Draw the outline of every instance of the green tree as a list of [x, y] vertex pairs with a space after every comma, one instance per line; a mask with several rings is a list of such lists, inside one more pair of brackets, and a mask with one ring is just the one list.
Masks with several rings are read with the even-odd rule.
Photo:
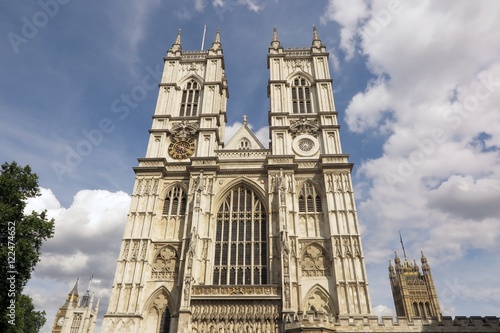
[[0, 332], [17, 333], [38, 333], [45, 320], [45, 312], [34, 311], [34, 307], [31, 298], [22, 294], [22, 290], [30, 278], [35, 266], [40, 259], [40, 248], [45, 240], [52, 237], [54, 232], [54, 221], [47, 218], [46, 212], [25, 214], [26, 203], [27, 199], [39, 196], [38, 176], [32, 172], [29, 166], [21, 167], [15, 162], [2, 164], [0, 172], [0, 262], [2, 266], [0, 273]]

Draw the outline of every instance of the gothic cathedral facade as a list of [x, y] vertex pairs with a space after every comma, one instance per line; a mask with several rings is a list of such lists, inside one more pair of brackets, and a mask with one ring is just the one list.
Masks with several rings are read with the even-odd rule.
[[370, 315], [371, 309], [365, 265], [350, 173], [353, 166], [342, 152], [326, 48], [314, 28], [311, 48], [282, 48], [275, 29], [267, 59], [270, 75], [268, 90], [270, 100], [269, 125], [270, 149], [265, 148], [248, 127], [246, 117], [237, 133], [225, 145], [226, 104], [229, 95], [219, 31], [208, 51], [183, 52], [180, 32], [165, 58], [158, 99], [145, 158], [139, 159], [139, 166], [135, 168], [136, 180], [108, 309], [103, 322], [103, 332], [276, 332], [286, 331], [286, 322], [308, 313], [314, 316]]

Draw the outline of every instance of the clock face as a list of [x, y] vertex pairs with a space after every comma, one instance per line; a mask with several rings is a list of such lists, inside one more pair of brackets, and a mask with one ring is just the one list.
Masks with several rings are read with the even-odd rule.
[[62, 326], [64, 322], [64, 317], [60, 317], [57, 322], [58, 327], [59, 326]]
[[193, 155], [193, 154], [195, 150], [195, 139], [191, 138], [183, 140], [178, 140], [174, 141], [169, 145], [168, 152], [171, 157], [175, 159], [184, 159], [188, 158]]

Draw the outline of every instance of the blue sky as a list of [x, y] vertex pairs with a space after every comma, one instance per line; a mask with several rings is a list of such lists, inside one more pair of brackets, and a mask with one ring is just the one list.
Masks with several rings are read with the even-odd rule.
[[[56, 219], [56, 236], [44, 246], [44, 256], [27, 288], [38, 307], [46, 310], [49, 330], [54, 315], [77, 276], [86, 277], [94, 269], [96, 293], [104, 300], [101, 312], [105, 312], [134, 176], [132, 168], [144, 156], [158, 89], [140, 89], [159, 79], [163, 58], [181, 28], [183, 50], [200, 49], [204, 23], [207, 27], [205, 46], [209, 46], [220, 28], [229, 88], [228, 131], [235, 130], [245, 113], [255, 132], [266, 126], [268, 108], [266, 55], [275, 25], [284, 47], [311, 46], [313, 24], [329, 51], [343, 150], [356, 165], [353, 174], [373, 306], [379, 314], [389, 314], [393, 306], [387, 275], [387, 261], [399, 247], [398, 229], [402, 231], [409, 259], [418, 258], [422, 249], [430, 260], [444, 315], [500, 315], [500, 288], [497, 283], [500, 243], [500, 125], [500, 44], [494, 33], [500, 29], [497, 13], [500, 7], [497, 1], [421, 1], [413, 3], [394, 1], [295, 1], [223, 0], [114, 2], [45, 0], [24, 2], [5, 2], [0, 5], [0, 116], [0, 160], [29, 164], [39, 176], [44, 195], [30, 203], [32, 209], [47, 209]], [[113, 103], [122, 103], [129, 96], [136, 96], [126, 115], [114, 112]], [[87, 153], [77, 160], [71, 152], [80, 149]]]

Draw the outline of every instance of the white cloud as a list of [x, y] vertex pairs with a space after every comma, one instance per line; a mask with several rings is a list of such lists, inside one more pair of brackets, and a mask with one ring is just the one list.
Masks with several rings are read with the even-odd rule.
[[49, 217], [55, 219], [55, 233], [53, 238], [46, 241], [42, 248], [41, 260], [36, 267], [32, 278], [29, 282], [26, 291], [33, 296], [35, 305], [47, 312], [47, 322], [43, 332], [49, 332], [55, 313], [74, 283], [76, 277], [81, 277], [80, 292], [85, 292], [90, 274], [94, 272], [95, 279], [92, 285], [92, 290], [101, 300], [100, 318], [106, 310], [114, 272], [110, 267], [115, 267], [131, 196], [123, 192], [111, 192], [103, 190], [81, 190], [76, 194], [70, 207], [66, 208], [62, 207], [50, 189], [41, 188], [41, 196], [28, 200], [27, 210], [41, 211], [46, 209]]
[[385, 316], [389, 316], [394, 317], [395, 315], [394, 310], [391, 308], [384, 305], [378, 305], [373, 307], [373, 314], [379, 317]]
[[[350, 9], [344, 2], [331, 1], [323, 20], [335, 20], [342, 27], [341, 46], [350, 55], [358, 48], [365, 58], [367, 67], [376, 78], [366, 86], [366, 90], [354, 95], [346, 111], [346, 120], [351, 131], [367, 133], [374, 130], [383, 141], [380, 156], [364, 161], [360, 167], [357, 176], [363, 184], [362, 198], [358, 198], [360, 220], [363, 224], [366, 259], [368, 263], [379, 263], [390, 256], [392, 251], [398, 244], [397, 229], [402, 230], [410, 253], [416, 253], [422, 248], [433, 265], [453, 262], [459, 267], [472, 252], [493, 260], [500, 240], [500, 149], [500, 109], [500, 56], [493, 45], [499, 45], [493, 32], [500, 29], [500, 21], [495, 20], [495, 14], [500, 8], [500, 3], [492, 1], [391, 2], [374, 0], [365, 9], [357, 5]], [[468, 293], [463, 292], [445, 305], [449, 309], [458, 309]], [[494, 289], [488, 288], [494, 294], [498, 292]]]
[[357, 29], [360, 23], [368, 14], [368, 9], [364, 0], [330, 0], [328, 5], [324, 14], [319, 20], [324, 24], [329, 21], [336, 21], [342, 26], [341, 31], [341, 39], [340, 46], [346, 53], [346, 58], [349, 59], [354, 55], [356, 44], [355, 37], [356, 39]]
[[431, 208], [438, 209], [453, 216], [468, 218], [474, 220], [480, 220], [486, 218], [495, 218], [500, 216], [500, 183], [500, 179], [483, 178], [475, 181], [471, 176], [461, 176], [453, 175], [440, 185], [437, 189], [430, 191], [429, 204]]
[[390, 98], [386, 81], [382, 78], [380, 78], [370, 83], [365, 93], [358, 93], [350, 102], [346, 111], [346, 121], [352, 131], [361, 132], [369, 128], [377, 127], [385, 112], [389, 112]]

